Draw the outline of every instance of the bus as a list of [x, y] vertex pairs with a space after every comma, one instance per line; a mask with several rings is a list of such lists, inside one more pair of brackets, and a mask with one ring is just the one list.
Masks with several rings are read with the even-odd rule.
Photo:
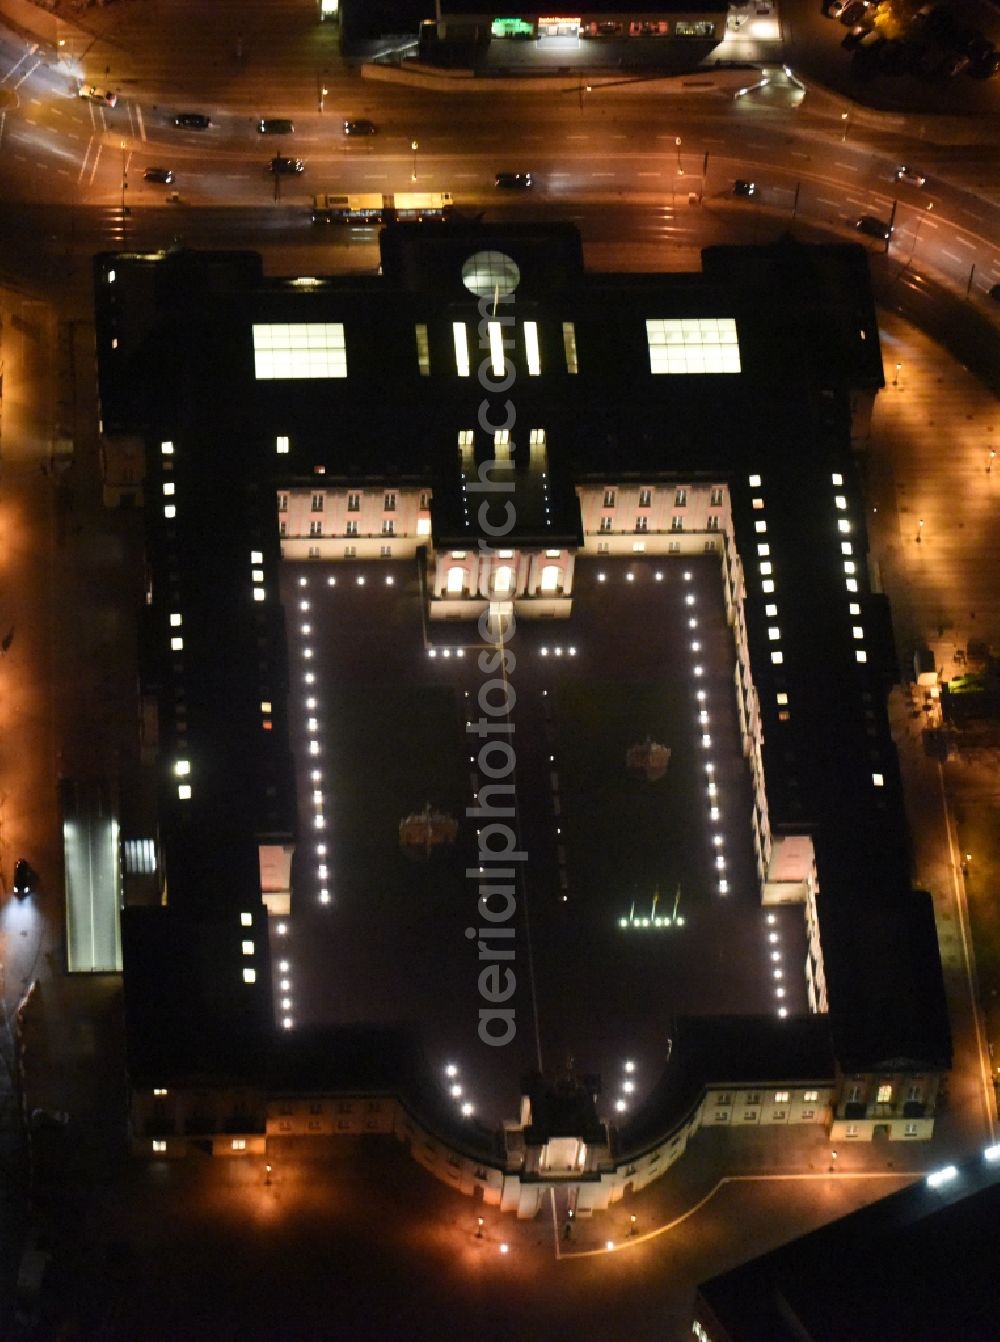
[[344, 195], [321, 194], [313, 197], [312, 222], [319, 224], [350, 224], [364, 226], [377, 226], [383, 224], [388, 217], [389, 199], [379, 192], [366, 194]]
[[445, 220], [450, 217], [453, 210], [453, 198], [450, 192], [412, 192], [408, 193], [396, 193], [393, 199], [393, 219], [399, 222]]
[[395, 221], [442, 221], [450, 217], [453, 210], [453, 198], [450, 192], [412, 192], [387, 195], [376, 193], [349, 195], [320, 194], [313, 197], [312, 208], [312, 222], [318, 224], [345, 224], [359, 226], [376, 226]]

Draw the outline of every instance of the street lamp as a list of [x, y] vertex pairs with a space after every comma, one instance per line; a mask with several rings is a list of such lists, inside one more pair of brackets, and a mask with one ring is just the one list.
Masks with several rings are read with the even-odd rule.
[[416, 160], [416, 156], [419, 145], [417, 140], [411, 140], [411, 149], [413, 153], [413, 163], [411, 175], [411, 181], [415, 183], [417, 181]]
[[681, 148], [682, 140], [679, 136], [675, 138], [675, 142], [677, 158], [677, 175], [683, 175], [683, 168], [681, 162]]
[[329, 91], [325, 85], [321, 85], [320, 91], [319, 108], [320, 115], [324, 112], [325, 106], [325, 99]]
[[265, 1184], [268, 1188], [271, 1184], [272, 1165], [268, 1162], [265, 1166], [266, 1177]]
[[922, 539], [922, 530], [924, 526], [924, 519], [920, 518], [918, 521], [918, 531], [916, 537], [916, 543], [921, 543]]
[[483, 1239], [483, 1234], [484, 1218], [480, 1215], [477, 1219], [477, 1229], [474, 1236], [478, 1239]]
[[895, 374], [892, 385], [894, 386], [898, 386], [900, 374], [903, 362], [897, 361], [895, 365]]
[[986, 468], [986, 473], [991, 475], [991, 472], [993, 461], [996, 455], [996, 449], [990, 448], [988, 455], [988, 462]]
[[842, 138], [841, 136], [842, 142], [846, 141], [847, 136], [850, 124], [850, 111], [841, 114], [841, 118], [843, 125]]

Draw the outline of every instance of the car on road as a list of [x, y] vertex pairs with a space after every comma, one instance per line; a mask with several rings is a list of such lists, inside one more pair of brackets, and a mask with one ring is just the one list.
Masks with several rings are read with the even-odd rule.
[[748, 198], [754, 196], [757, 192], [757, 186], [755, 182], [743, 179], [738, 179], [734, 181], [733, 193], [735, 196]]
[[867, 236], [886, 241], [890, 239], [892, 230], [888, 223], [874, 216], [868, 215], [863, 215], [856, 222], [855, 226], [857, 230]]
[[168, 185], [172, 184], [175, 179], [174, 172], [166, 167], [148, 167], [144, 172], [143, 177], [146, 182]]
[[173, 123], [176, 127], [200, 130], [208, 129], [212, 124], [209, 116], [205, 114], [192, 112], [183, 112], [174, 116]]
[[495, 186], [499, 188], [521, 190], [531, 189], [534, 183], [531, 172], [520, 172], [500, 171], [495, 174]]
[[1000, 283], [992, 285], [987, 292], [988, 296], [993, 300], [1000, 303]]
[[112, 91], [103, 91], [92, 85], [83, 85], [78, 88], [77, 92], [79, 97], [101, 104], [110, 108], [115, 108], [117, 101], [117, 94]]
[[907, 165], [899, 165], [895, 172], [895, 177], [897, 181], [904, 181], [918, 187], [924, 186], [926, 181], [926, 177], [916, 169]]
[[269, 171], [278, 175], [293, 175], [302, 173], [305, 166], [303, 160], [282, 155], [276, 155], [270, 160]]
[[258, 133], [268, 135], [286, 135], [294, 132], [294, 124], [290, 119], [280, 118], [263, 118], [258, 121], [257, 126]]
[[349, 137], [360, 136], [371, 136], [376, 134], [376, 126], [371, 120], [365, 119], [348, 119], [344, 121], [344, 134]]
[[13, 894], [19, 898], [23, 898], [33, 893], [35, 881], [35, 875], [27, 859], [21, 858], [15, 862], [13, 877]]

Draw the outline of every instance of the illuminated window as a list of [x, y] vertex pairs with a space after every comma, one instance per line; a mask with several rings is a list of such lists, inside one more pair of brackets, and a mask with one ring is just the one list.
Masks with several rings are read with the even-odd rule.
[[860, 664], [865, 664], [867, 661], [867, 655], [866, 650], [860, 649], [855, 651], [856, 662]]
[[563, 341], [567, 372], [571, 374], [578, 374], [578, 365], [575, 326], [574, 322], [562, 322]]
[[509, 593], [513, 588], [514, 571], [512, 567], [508, 565], [500, 565], [495, 572], [494, 581], [494, 592], [502, 594]]
[[541, 577], [541, 590], [544, 592], [551, 592], [557, 590], [559, 585], [560, 571], [557, 565], [547, 565], [543, 567]]
[[231, 1149], [234, 1151], [242, 1151], [246, 1149], [246, 1139], [234, 1138], [231, 1143]]
[[427, 536], [431, 534], [431, 520], [428, 518], [421, 518], [417, 520], [416, 529], [417, 536]]
[[655, 374], [684, 374], [737, 373], [741, 371], [735, 318], [696, 317], [681, 319], [647, 319], [646, 326], [651, 372]]
[[168, 1090], [165, 1088], [153, 1088], [153, 1095], [158, 1097], [162, 1097], [168, 1095]]
[[752, 474], [748, 476], [748, 483], [751, 488], [761, 488], [762, 478], [759, 474]]
[[169, 497], [174, 495], [176, 487], [174, 481], [164, 481], [162, 485], [162, 491], [165, 496]]
[[505, 344], [502, 327], [500, 321], [487, 321], [487, 328], [490, 354], [491, 368], [494, 378], [499, 378], [504, 375], [506, 364], [506, 357], [504, 352]]
[[241, 912], [240, 919], [241, 926], [247, 927], [252, 926], [252, 914], [249, 912]]
[[177, 790], [179, 800], [190, 800], [192, 796], [192, 789], [190, 784], [179, 784]]
[[535, 376], [540, 374], [541, 370], [537, 323], [533, 321], [524, 321], [524, 334], [526, 355], [529, 375]]
[[321, 323], [253, 324], [254, 361], [257, 380], [343, 378], [347, 376], [346, 348], [343, 323]]
[[167, 1144], [165, 1140], [161, 1139], [154, 1139], [152, 1142], [152, 1150], [155, 1152], [164, 1152], [167, 1148]]
[[814, 1090], [804, 1091], [802, 1098], [803, 1102], [808, 1103], [814, 1103], [818, 1101], [818, 1091]]
[[169, 616], [169, 623], [171, 627], [180, 627], [182, 623], [182, 615], [178, 612], [171, 612]]
[[447, 591], [451, 594], [459, 594], [463, 591], [465, 576], [463, 568], [455, 566], [449, 569], [447, 577]]
[[453, 338], [456, 362], [456, 370], [459, 377], [470, 377], [470, 362], [467, 331], [465, 322], [453, 322]]
[[276, 438], [276, 454], [289, 454], [289, 437], [284, 435], [278, 435]]
[[253, 984], [256, 980], [256, 970], [252, 967], [244, 967], [242, 973], [243, 981], [248, 984]]
[[415, 335], [419, 374], [425, 377], [430, 375], [430, 357], [427, 325], [417, 323], [415, 327]]
[[838, 510], [843, 510], [847, 508], [847, 504], [846, 497], [839, 494], [835, 496], [835, 505]]
[[184, 644], [183, 636], [175, 636], [170, 639], [170, 647], [172, 651], [179, 651], [183, 650]]
[[755, 532], [759, 534], [764, 534], [767, 530], [767, 523], [763, 520], [759, 520], [755, 522]]
[[176, 505], [172, 504], [165, 504], [163, 510], [163, 514], [166, 519], [172, 519], [176, 517]]
[[873, 786], [880, 788], [884, 786], [884, 777], [881, 773], [873, 772], [872, 777]]
[[832, 483], [836, 486], [843, 486], [843, 476], [839, 473], [833, 473], [831, 477]]
[[768, 637], [772, 642], [780, 639], [780, 626], [768, 626]]
[[885, 1083], [878, 1086], [876, 1097], [876, 1102], [880, 1104], [888, 1104], [892, 1103], [893, 1088], [891, 1084]]
[[178, 759], [174, 765], [174, 772], [177, 777], [182, 777], [190, 775], [191, 769], [190, 761], [186, 759]]
[[161, 454], [166, 456], [167, 455], [174, 455], [174, 445], [172, 441], [161, 441]]
[[783, 706], [788, 704], [788, 696], [786, 692], [778, 692], [776, 695], [776, 701], [779, 706]]
[[789, 1092], [785, 1091], [779, 1091], [774, 1093], [774, 1104], [787, 1104], [789, 1101]]
[[780, 651], [771, 651], [771, 660], [772, 664], [777, 665], [783, 664], [783, 653]]
[[757, 552], [759, 556], [766, 557], [770, 555], [770, 546], [768, 542], [762, 542], [757, 544]]

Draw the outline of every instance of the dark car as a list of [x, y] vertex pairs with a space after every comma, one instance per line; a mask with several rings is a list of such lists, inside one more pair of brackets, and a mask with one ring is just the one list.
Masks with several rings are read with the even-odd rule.
[[987, 292], [989, 297], [1000, 304], [1000, 284], [994, 284]]
[[918, 187], [924, 186], [927, 178], [917, 169], [908, 165], [899, 165], [895, 172], [895, 178], [899, 181], [904, 181]]
[[531, 172], [501, 172], [495, 173], [495, 184], [497, 188], [529, 190], [534, 184]]
[[200, 130], [208, 129], [211, 125], [210, 117], [205, 114], [190, 112], [176, 114], [172, 123], [177, 127]]
[[995, 77], [1000, 70], [1000, 53], [994, 49], [981, 55], [972, 58], [966, 73], [973, 78], [983, 80]]
[[376, 126], [371, 120], [365, 119], [350, 119], [344, 121], [344, 132], [345, 136], [371, 136], [376, 134]]
[[13, 892], [15, 896], [22, 898], [32, 894], [34, 886], [34, 873], [26, 859], [21, 858], [16, 861], [13, 876]]
[[891, 236], [891, 229], [888, 223], [874, 216], [868, 215], [863, 215], [856, 222], [855, 226], [857, 230], [867, 236], [879, 239], [887, 242]]
[[169, 185], [173, 183], [175, 179], [173, 171], [167, 168], [159, 167], [150, 167], [145, 170], [143, 175], [144, 181], [158, 184]]
[[269, 169], [272, 173], [280, 175], [291, 175], [303, 173], [305, 165], [302, 160], [281, 155], [277, 155], [271, 159]]
[[270, 119], [265, 118], [258, 121], [257, 129], [260, 134], [279, 135], [292, 134], [295, 126], [291, 120], [282, 118]]
[[754, 196], [757, 192], [757, 187], [755, 182], [743, 179], [738, 179], [734, 182], [733, 195], [748, 198]]
[[852, 28], [862, 22], [868, 13], [869, 7], [867, 0], [851, 0], [842, 9], [839, 15], [839, 21], [848, 28]]

